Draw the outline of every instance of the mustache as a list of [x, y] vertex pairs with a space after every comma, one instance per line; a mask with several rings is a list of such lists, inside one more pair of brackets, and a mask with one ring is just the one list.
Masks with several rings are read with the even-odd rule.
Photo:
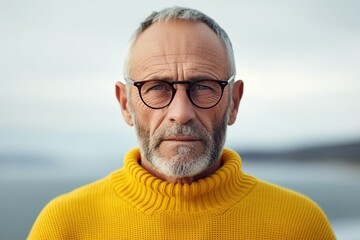
[[202, 127], [196, 127], [192, 125], [177, 125], [173, 124], [173, 125], [164, 126], [155, 133], [153, 137], [153, 144], [156, 149], [161, 143], [163, 139], [167, 137], [176, 135], [177, 136], [189, 136], [197, 139], [206, 140], [209, 138], [208, 133], [206, 129]]

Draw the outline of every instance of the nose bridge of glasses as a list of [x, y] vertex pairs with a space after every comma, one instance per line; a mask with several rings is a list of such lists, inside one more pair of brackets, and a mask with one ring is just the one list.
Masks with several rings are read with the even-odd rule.
[[190, 90], [191, 84], [193, 82], [187, 81], [173, 81], [175, 82], [170, 82], [171, 86], [173, 90], [173, 98], [177, 95], [179, 95], [179, 90], [183, 92], [187, 95], [188, 98], [191, 98], [190, 94]]
[[181, 81], [177, 81], [175, 82], [171, 82], [171, 85], [173, 89], [173, 93], [174, 95], [178, 95], [179, 90], [187, 93], [189, 88], [189, 84], [190, 82]]
[[[178, 90], [180, 90], [184, 91], [184, 95], [185, 93], [187, 97], [190, 102], [193, 103], [192, 95], [191, 93], [191, 89], [194, 83], [195, 82], [189, 81], [176, 81], [171, 83], [174, 90], [174, 95], [179, 95], [177, 94]], [[175, 85], [178, 85], [178, 87], [173, 86]], [[181, 88], [178, 88], [179, 87]]]
[[[169, 82], [172, 87], [173, 91], [173, 94], [171, 102], [176, 98], [185, 98], [184, 97], [188, 100], [185, 100], [188, 101], [192, 103], [191, 97], [189, 91], [191, 82], [189, 81], [175, 81], [173, 82]], [[182, 99], [181, 102], [185, 101]]]
[[[190, 87], [192, 83], [193, 82], [187, 81], [173, 81], [175, 82], [170, 82], [171, 85], [174, 90], [175, 88], [176, 92], [178, 89], [183, 89], [188, 90]], [[182, 87], [183, 86], [185, 87]]]

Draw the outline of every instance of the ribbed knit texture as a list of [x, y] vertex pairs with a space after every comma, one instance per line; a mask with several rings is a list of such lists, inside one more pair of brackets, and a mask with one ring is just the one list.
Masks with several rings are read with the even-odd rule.
[[140, 154], [138, 149], [134, 149], [125, 156], [124, 163], [124, 168], [114, 172], [105, 178], [54, 199], [44, 208], [35, 223], [27, 239], [206, 239], [314, 239], [319, 240], [336, 239], [325, 215], [317, 205], [309, 199], [295, 192], [264, 182], [245, 174], [241, 170], [241, 158], [234, 152], [226, 148], [222, 154], [222, 167], [209, 177], [190, 184], [170, 183], [161, 180], [151, 175], [139, 165]]

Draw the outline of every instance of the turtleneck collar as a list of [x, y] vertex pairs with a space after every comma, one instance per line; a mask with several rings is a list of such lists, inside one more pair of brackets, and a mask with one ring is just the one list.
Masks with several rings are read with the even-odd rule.
[[221, 214], [234, 204], [242, 199], [249, 193], [256, 183], [256, 178], [245, 174], [241, 170], [241, 159], [239, 155], [230, 149], [224, 149], [221, 156], [222, 166], [213, 174], [208, 177], [189, 184], [175, 183], [170, 183], [155, 177], [140, 166], [140, 153], [139, 149], [133, 149], [126, 154], [124, 160], [124, 168], [111, 174], [111, 181], [115, 189], [120, 196], [130, 204], [144, 213], [151, 215], [159, 211], [193, 212], [208, 211]]

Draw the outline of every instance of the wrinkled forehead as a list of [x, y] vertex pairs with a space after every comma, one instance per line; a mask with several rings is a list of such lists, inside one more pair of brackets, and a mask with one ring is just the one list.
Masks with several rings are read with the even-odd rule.
[[168, 64], [182, 65], [182, 67], [191, 67], [200, 68], [204, 65], [213, 65], [212, 68], [215, 67], [214, 71], [227, 73], [229, 64], [226, 49], [224, 44], [218, 35], [205, 24], [201, 22], [187, 21], [170, 21], [168, 22], [158, 22], [153, 24], [140, 34], [134, 43], [131, 52], [130, 62], [129, 66], [131, 75], [157, 65], [163, 65], [164, 68]]

